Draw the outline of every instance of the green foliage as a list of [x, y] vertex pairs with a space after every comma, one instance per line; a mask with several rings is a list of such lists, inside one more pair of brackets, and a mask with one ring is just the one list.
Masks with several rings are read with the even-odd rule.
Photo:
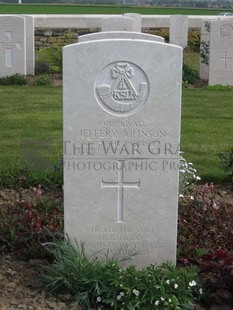
[[0, 189], [9, 188], [13, 188], [17, 189], [24, 188], [28, 188], [31, 186], [35, 186], [38, 184], [43, 184], [43, 187], [47, 189], [61, 189], [63, 182], [63, 167], [61, 163], [60, 165], [54, 164], [53, 169], [42, 171], [31, 171], [26, 165], [23, 169], [21, 163], [18, 163], [18, 165], [11, 165], [5, 169], [0, 171]]
[[48, 65], [49, 67], [50, 72], [55, 73], [61, 73], [62, 71], [62, 50], [63, 46], [73, 43], [73, 36], [71, 32], [67, 31], [63, 36], [59, 37], [55, 43], [50, 47], [43, 48], [38, 51], [37, 54], [37, 62], [43, 63]]
[[220, 167], [225, 171], [226, 171], [231, 179], [232, 184], [233, 182], [233, 146], [232, 148], [226, 151], [219, 154], [220, 160]]
[[84, 245], [73, 244], [68, 240], [52, 243], [50, 245], [50, 252], [54, 258], [54, 264], [44, 267], [46, 286], [47, 290], [51, 292], [67, 292], [73, 295], [73, 309], [80, 305], [86, 310], [93, 307], [100, 309], [104, 308], [115, 309], [130, 309], [134, 310], [139, 309], [194, 309], [194, 304], [198, 299], [202, 293], [199, 280], [195, 269], [191, 268], [187, 270], [175, 267], [168, 263], [158, 266], [152, 265], [144, 269], [138, 270], [132, 265], [125, 269], [121, 269], [121, 262], [114, 259], [107, 258], [103, 261], [94, 257], [92, 259], [87, 257], [84, 250]]
[[34, 85], [39, 86], [48, 86], [52, 84], [52, 80], [51, 79], [48, 75], [43, 74], [38, 76], [37, 76], [34, 82]]
[[26, 85], [27, 83], [27, 79], [22, 75], [17, 73], [11, 76], [1, 77], [0, 78], [0, 85]]
[[42, 74], [46, 74], [50, 73], [50, 69], [48, 64], [46, 62], [42, 61], [36, 61], [35, 66], [35, 74], [38, 75]]
[[21, 259], [43, 258], [49, 255], [42, 244], [46, 242], [52, 241], [60, 235], [63, 229], [63, 212], [61, 206], [61, 202], [57, 201], [48, 202], [42, 199], [39, 192], [40, 186], [34, 196], [39, 195], [36, 203], [14, 201], [16, 202], [12, 205], [6, 204], [0, 208], [0, 249], [2, 253], [9, 253], [12, 255]]
[[182, 78], [185, 83], [190, 84], [194, 84], [198, 82], [199, 80], [199, 75], [197, 71], [191, 68], [185, 64], [183, 66], [183, 74]]
[[200, 46], [200, 31], [196, 30], [189, 32], [188, 37], [188, 47], [190, 51], [195, 52], [199, 52]]

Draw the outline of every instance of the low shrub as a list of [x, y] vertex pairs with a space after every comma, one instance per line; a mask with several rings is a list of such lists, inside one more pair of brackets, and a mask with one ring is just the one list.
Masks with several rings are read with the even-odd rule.
[[121, 269], [121, 262], [107, 258], [104, 262], [94, 257], [91, 259], [86, 256], [84, 249], [84, 245], [73, 244], [68, 240], [50, 244], [50, 251], [54, 258], [54, 264], [44, 267], [46, 288], [50, 292], [60, 292], [72, 294], [74, 302], [71, 308], [76, 309], [79, 304], [85, 309], [89, 309], [93, 307], [96, 309], [148, 309], [194, 309], [194, 305], [203, 293], [197, 273], [195, 269], [191, 268], [187, 270], [175, 267], [168, 263], [158, 266], [152, 265], [144, 269], [138, 270], [133, 265], [125, 269]]
[[196, 70], [189, 67], [188, 65], [184, 64], [183, 67], [183, 74], [182, 78], [183, 82], [187, 83], [188, 84], [194, 84], [198, 82], [199, 80], [199, 75], [197, 70], [196, 72]]
[[224, 152], [219, 154], [220, 162], [220, 166], [223, 170], [227, 172], [230, 179], [233, 185], [233, 146], [232, 148]]
[[0, 85], [27, 85], [27, 79], [23, 75], [16, 73], [16, 74], [9, 76], [4, 77], [0, 77]]
[[46, 62], [42, 61], [37, 61], [35, 64], [35, 73], [36, 75], [45, 74], [49, 74], [50, 72], [50, 68], [48, 64]]
[[43, 74], [38, 76], [37, 76], [34, 82], [34, 85], [37, 86], [50, 86], [52, 84], [52, 80], [51, 79], [48, 75]]

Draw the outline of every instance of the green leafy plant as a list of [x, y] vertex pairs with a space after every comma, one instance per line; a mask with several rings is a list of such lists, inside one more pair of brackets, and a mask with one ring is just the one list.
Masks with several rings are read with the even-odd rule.
[[199, 80], [199, 75], [197, 71], [189, 67], [188, 65], [184, 64], [183, 67], [183, 74], [182, 78], [185, 83], [190, 84], [194, 84], [198, 82]]
[[130, 266], [125, 269], [121, 269], [121, 262], [114, 259], [101, 260], [94, 257], [88, 258], [85, 253], [85, 249], [83, 244], [73, 244], [68, 240], [49, 244], [50, 251], [54, 258], [54, 263], [44, 267], [46, 287], [49, 292], [68, 292], [72, 294], [74, 300], [72, 309], [76, 309], [77, 305], [81, 305], [85, 309], [89, 309], [93, 307], [100, 309], [148, 309], [194, 309], [194, 305], [202, 293], [200, 282], [195, 269], [191, 268], [187, 270], [175, 267], [168, 263], [158, 266], [152, 265], [146, 268], [139, 270], [134, 266]]
[[50, 47], [43, 48], [37, 52], [37, 62], [43, 62], [43, 63], [48, 65], [49, 67], [50, 72], [55, 73], [61, 73], [62, 71], [62, 49], [65, 45], [73, 43], [73, 35], [71, 32], [67, 31], [61, 38]]
[[231, 179], [232, 184], [233, 182], [233, 146], [232, 148], [224, 152], [219, 154], [220, 162], [220, 167], [225, 171], [226, 171]]
[[34, 82], [34, 85], [39, 86], [48, 86], [52, 84], [52, 80], [51, 79], [48, 75], [43, 74], [38, 76], [37, 76]]
[[0, 85], [26, 85], [27, 83], [27, 79], [23, 75], [16, 73], [16, 74], [9, 76], [4, 77], [0, 77]]
[[35, 66], [35, 73], [36, 75], [45, 74], [49, 74], [50, 72], [50, 68], [48, 64], [46, 62], [42, 61], [36, 61]]

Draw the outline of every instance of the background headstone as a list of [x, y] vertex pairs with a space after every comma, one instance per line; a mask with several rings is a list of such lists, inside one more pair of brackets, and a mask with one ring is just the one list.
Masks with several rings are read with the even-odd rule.
[[115, 39], [113, 38], [120, 39], [137, 39], [153, 41], [161, 42], [163, 43], [164, 42], [164, 38], [159, 36], [142, 33], [137, 32], [119, 31], [111, 31], [107, 32], [103, 32], [93, 33], [85, 35], [79, 36], [78, 41], [80, 42], [84, 42], [92, 40]]
[[16, 16], [0, 16], [0, 77], [9, 76], [18, 73], [26, 76], [26, 39], [25, 18]]
[[171, 15], [170, 18], [169, 38], [169, 40], [170, 44], [174, 44], [183, 47], [181, 48], [186, 48], [188, 44], [188, 16], [182, 15]]
[[32, 16], [27, 15], [25, 16], [26, 22], [26, 74], [30, 75], [34, 75], [35, 73], [35, 53], [34, 34], [34, 17]]
[[87, 254], [104, 257], [107, 253], [111, 256], [117, 254], [124, 257], [136, 252], [138, 255], [128, 262], [140, 267], [167, 261], [176, 262], [176, 253], [179, 159], [182, 70], [182, 48], [168, 44], [142, 40], [108, 39], [74, 44], [63, 48], [64, 141], [64, 178], [65, 232], [71, 238], [84, 243]]
[[217, 84], [233, 86], [233, 19], [224, 19], [226, 20], [211, 21], [210, 28], [210, 39], [209, 62], [209, 85], [213, 85]]
[[142, 24], [142, 19], [140, 14], [130, 13], [126, 13], [122, 15], [125, 17], [129, 17], [134, 19], [134, 31], [139, 32], [141, 32]]
[[112, 31], [128, 31], [137, 32], [138, 30], [138, 20], [133, 17], [122, 16], [119, 16], [115, 17], [106, 17], [102, 19], [101, 31], [103, 32]]

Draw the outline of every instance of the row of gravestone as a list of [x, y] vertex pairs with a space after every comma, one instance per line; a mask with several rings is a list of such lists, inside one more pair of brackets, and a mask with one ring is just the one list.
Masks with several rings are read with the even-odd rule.
[[[209, 84], [214, 84], [233, 85], [233, 71], [232, 67], [233, 57], [232, 53], [233, 39], [233, 20], [228, 18], [223, 20], [203, 20], [201, 30], [201, 46], [200, 69], [200, 76], [202, 79], [209, 80]], [[29, 16], [0, 16], [0, 76], [7, 76], [17, 73], [25, 75], [30, 74], [34, 74], [35, 61], [34, 42], [34, 26], [33, 17]], [[141, 29], [141, 16], [138, 14], [124, 14], [126, 15], [113, 18], [111, 17], [104, 18], [102, 22], [102, 32], [117, 31], [127, 31], [140, 33]], [[184, 48], [187, 46], [188, 30], [188, 16], [175, 15], [170, 17], [170, 43], [180, 46]], [[81, 36], [79, 40], [83, 40]], [[156, 40], [156, 36], [153, 38]]]

